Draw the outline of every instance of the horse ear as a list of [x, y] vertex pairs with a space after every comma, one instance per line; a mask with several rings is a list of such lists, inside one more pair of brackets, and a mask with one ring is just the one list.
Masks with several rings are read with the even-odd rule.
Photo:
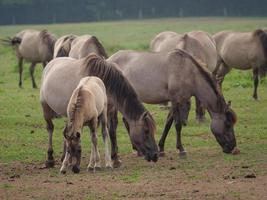
[[235, 124], [237, 121], [237, 117], [234, 111], [230, 108], [229, 108], [227, 112], [226, 110], [226, 116], [227, 120], [231, 122], [233, 124]]
[[130, 134], [130, 127], [126, 119], [123, 117], [122, 120], [123, 118], [123, 122], [129, 134]]

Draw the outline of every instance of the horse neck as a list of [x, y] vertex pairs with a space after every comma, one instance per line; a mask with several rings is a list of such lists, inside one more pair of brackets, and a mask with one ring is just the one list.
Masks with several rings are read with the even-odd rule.
[[222, 112], [222, 108], [223, 104], [221, 97], [222, 99], [223, 97], [215, 93], [211, 86], [210, 85], [206, 80], [202, 79], [202, 81], [198, 76], [198, 79], [195, 90], [195, 94], [196, 98], [198, 98], [202, 104], [206, 107], [209, 112], [211, 116], [211, 117], [217, 114]]

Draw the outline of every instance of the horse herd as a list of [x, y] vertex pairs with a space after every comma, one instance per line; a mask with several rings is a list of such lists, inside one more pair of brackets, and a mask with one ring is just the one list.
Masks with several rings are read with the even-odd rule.
[[[52, 34], [47, 31], [25, 30], [18, 33], [15, 37], [3, 39], [3, 43], [14, 47], [18, 59], [19, 69], [19, 86], [22, 86], [23, 59], [31, 63], [30, 70], [33, 88], [37, 87], [34, 77], [34, 68], [37, 63], [42, 63], [44, 67], [40, 90], [40, 100], [49, 135], [48, 158], [46, 162], [46, 167], [53, 167], [55, 163], [53, 155], [52, 137], [54, 128], [53, 119], [59, 117], [68, 117], [63, 133], [64, 139], [61, 173], [65, 173], [69, 166], [75, 174], [80, 171], [81, 151], [80, 138], [83, 126], [90, 127], [92, 145], [91, 154], [88, 170], [95, 170], [101, 167], [99, 152], [97, 146], [97, 128], [101, 123], [102, 129], [102, 134], [105, 146], [105, 164], [108, 168], [121, 166], [121, 162], [118, 155], [118, 150], [116, 132], [118, 121], [118, 110], [122, 113], [123, 121], [129, 135], [133, 148], [148, 161], [157, 161], [159, 156], [164, 154], [164, 143], [173, 122], [175, 123], [176, 133], [176, 146], [181, 156], [186, 154], [181, 139], [182, 126], [186, 124], [190, 106], [190, 98], [195, 95], [196, 101], [196, 118], [200, 121], [205, 120], [205, 108], [211, 116], [211, 130], [217, 141], [225, 153], [239, 154], [234, 133], [234, 125], [237, 119], [235, 112], [230, 107], [230, 103], [226, 103], [220, 87], [225, 75], [233, 68], [242, 69], [253, 69], [254, 85], [253, 97], [257, 99], [258, 76], [265, 73], [267, 64], [267, 35], [265, 30], [259, 29], [251, 32], [243, 32], [223, 31], [211, 36], [207, 33], [202, 31], [194, 31], [183, 34], [167, 31], [160, 33], [151, 41], [150, 52], [141, 52], [130, 50], [121, 50], [109, 57], [101, 43], [95, 36], [87, 35], [80, 36], [72, 35], [65, 35], [58, 39]], [[155, 139], [156, 126], [152, 116], [141, 103], [154, 104], [164, 104], [171, 103], [164, 130], [157, 146]], [[110, 154], [107, 136], [110, 135], [111, 147]]]

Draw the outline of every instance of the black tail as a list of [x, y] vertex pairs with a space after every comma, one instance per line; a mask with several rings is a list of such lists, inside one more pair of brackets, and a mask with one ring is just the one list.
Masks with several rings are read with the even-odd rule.
[[22, 38], [16, 37], [12, 37], [14, 38], [8, 37], [6, 39], [2, 39], [0, 40], [3, 45], [12, 46], [14, 46], [20, 44], [22, 40], [20, 39]]

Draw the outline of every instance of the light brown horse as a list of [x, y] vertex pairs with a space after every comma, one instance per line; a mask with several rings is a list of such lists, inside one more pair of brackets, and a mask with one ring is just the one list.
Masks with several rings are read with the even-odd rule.
[[259, 79], [259, 73], [265, 74], [267, 70], [267, 35], [265, 30], [259, 29], [252, 32], [245, 32], [223, 31], [215, 34], [213, 37], [216, 42], [217, 49], [219, 57], [216, 69], [216, 74], [220, 84], [222, 83], [225, 75], [233, 68], [241, 70], [247, 70], [252, 69], [253, 71], [254, 87], [253, 98], [258, 99], [257, 90]]
[[100, 122], [102, 126], [102, 133], [103, 139], [105, 146], [105, 163], [107, 168], [112, 168], [111, 159], [109, 151], [108, 138], [107, 115], [107, 99], [106, 90], [103, 82], [97, 77], [92, 76], [88, 77], [82, 78], [76, 89], [73, 92], [68, 104], [67, 111], [68, 120], [66, 125], [64, 131], [63, 131], [66, 143], [66, 150], [67, 148], [60, 172], [62, 173], [66, 173], [66, 169], [70, 164], [72, 167], [72, 171], [75, 173], [79, 173], [80, 169], [81, 151], [80, 138], [82, 131], [83, 126], [85, 125], [89, 127], [91, 131], [91, 152], [90, 161], [87, 169], [90, 170], [100, 169], [101, 167], [100, 156], [97, 145], [97, 132], [98, 122]]
[[74, 35], [70, 34], [71, 35], [66, 35], [61, 37], [56, 41], [54, 49], [54, 53], [53, 58], [60, 57], [68, 57], [69, 55], [69, 53], [71, 46], [72, 41], [78, 36]]
[[[104, 82], [107, 92], [109, 103], [115, 106], [123, 115], [129, 123], [130, 131], [130, 139], [143, 154], [148, 161], [152, 160], [156, 162], [158, 158], [158, 149], [154, 138], [155, 128], [155, 123], [152, 117], [139, 100], [134, 90], [128, 81], [118, 69], [115, 63], [108, 62], [95, 54], [91, 54], [86, 57], [81, 59], [76, 59], [65, 57], [57, 58], [51, 61], [46, 67], [43, 73], [42, 80], [42, 84], [40, 94], [40, 99], [43, 110], [44, 117], [46, 121], [49, 135], [48, 158], [46, 165], [48, 167], [52, 167], [54, 163], [52, 141], [52, 137], [54, 126], [52, 122], [52, 119], [59, 116], [67, 116], [67, 106], [72, 93], [82, 78], [86, 76], [97, 76]], [[109, 132], [111, 140], [111, 153], [113, 161], [113, 167], [117, 167], [121, 164], [117, 154], [118, 150], [116, 138], [116, 134], [114, 124], [114, 118], [109, 113], [111, 114], [110, 107], [108, 113], [109, 125]]]
[[[200, 101], [208, 110], [211, 116], [211, 130], [215, 137], [225, 153], [230, 153], [235, 149], [236, 143], [233, 126], [236, 120], [236, 116], [226, 103], [222, 95], [218, 89], [213, 77], [209, 71], [188, 53], [179, 49], [177, 49], [170, 52], [159, 52], [155, 53], [131, 51], [129, 50], [120, 51], [111, 56], [108, 60], [117, 63], [125, 76], [133, 86], [138, 95], [139, 99], [144, 102], [150, 104], [157, 104], [171, 101], [172, 109], [168, 116], [164, 131], [159, 143], [160, 152], [164, 153], [164, 146], [165, 140], [171, 125], [174, 119], [177, 134], [176, 147], [180, 150], [180, 155], [186, 154], [181, 141], [181, 135], [183, 111], [181, 110], [180, 106], [184, 104], [189, 100], [191, 96], [196, 96]], [[127, 119], [125, 121], [127, 124]]]
[[[151, 51], [156, 52], [168, 52], [174, 49], [182, 49], [188, 52], [192, 55], [199, 59], [203, 62], [207, 64], [207, 68], [212, 72], [215, 70], [217, 62], [217, 53], [215, 41], [213, 39], [207, 32], [201, 31], [192, 31], [183, 35], [174, 32], [166, 31], [160, 33], [152, 40], [150, 45], [151, 47]], [[196, 97], [196, 119], [201, 122], [205, 120], [205, 109], [201, 105], [198, 99]]]
[[7, 44], [14, 46], [18, 60], [19, 72], [19, 86], [22, 87], [22, 80], [23, 64], [23, 60], [25, 60], [29, 62], [31, 62], [30, 69], [30, 73], [32, 81], [32, 86], [33, 88], [37, 88], [37, 86], [34, 77], [34, 70], [37, 63], [42, 63], [44, 67], [53, 57], [54, 45], [56, 40], [55, 36], [54, 36], [46, 30], [39, 31], [35, 30], [24, 30], [20, 32], [15, 36], [15, 37], [4, 40]]

